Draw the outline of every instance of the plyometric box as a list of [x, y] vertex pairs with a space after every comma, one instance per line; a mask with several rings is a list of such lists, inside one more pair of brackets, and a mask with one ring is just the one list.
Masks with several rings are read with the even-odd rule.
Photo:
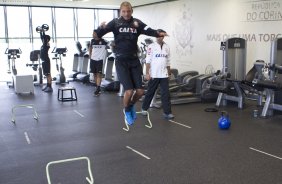
[[32, 94], [34, 93], [33, 76], [31, 75], [17, 75], [15, 76], [14, 77], [14, 82], [15, 92], [16, 94], [21, 93], [32, 93]]

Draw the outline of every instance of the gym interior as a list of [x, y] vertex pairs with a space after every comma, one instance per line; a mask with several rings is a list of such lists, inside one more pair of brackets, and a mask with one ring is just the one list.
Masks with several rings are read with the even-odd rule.
[[[119, 16], [119, 6], [122, 1], [76, 0], [64, 0], [48, 1], [2, 0], [0, 4], [0, 101], [0, 184], [7, 184], [94, 184], [267, 184], [282, 184], [282, 38], [281, 34], [282, 16], [282, 0], [239, 1], [229, 0], [182, 0], [168, 1], [149, 0], [131, 1], [134, 10], [133, 17], [138, 18], [152, 28], [165, 30], [169, 36], [163, 39], [170, 46], [172, 75], [169, 86], [174, 120], [163, 119], [159, 91], [155, 95], [147, 116], [140, 114], [143, 99], [136, 103], [137, 120], [131, 127], [126, 124], [122, 110], [123, 95], [124, 91], [118, 80], [115, 69], [115, 60], [109, 47], [108, 55], [104, 60], [102, 92], [98, 97], [93, 96], [95, 85], [89, 66], [88, 46], [94, 30], [103, 22], [108, 22]], [[42, 74], [41, 62], [39, 56], [42, 43], [40, 37], [40, 28], [51, 37], [49, 55], [51, 62], [51, 69], [53, 93], [44, 93], [41, 88], [46, 84], [46, 79]], [[146, 48], [156, 38], [140, 35], [138, 41], [140, 61], [144, 63]], [[108, 41], [113, 41], [113, 34], [109, 33], [102, 38]], [[143, 85], [146, 91], [146, 80]]]

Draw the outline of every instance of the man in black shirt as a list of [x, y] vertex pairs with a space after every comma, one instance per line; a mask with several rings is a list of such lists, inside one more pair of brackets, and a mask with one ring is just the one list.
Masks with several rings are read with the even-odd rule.
[[138, 49], [137, 43], [139, 34], [144, 34], [148, 36], [160, 37], [167, 36], [167, 34], [163, 32], [159, 32], [156, 30], [152, 29], [138, 19], [132, 17], [133, 10], [131, 4], [125, 1], [121, 3], [120, 8], [120, 13], [121, 17], [114, 19], [107, 24], [102, 23], [100, 27], [96, 30], [97, 36], [101, 38], [104, 35], [109, 32], [113, 32], [114, 36], [115, 46], [115, 52], [116, 60], [115, 64], [119, 80], [123, 86], [125, 91], [123, 100], [124, 110], [125, 119], [128, 125], [132, 125], [137, 117], [136, 116], [136, 112], [134, 106], [135, 102], [139, 100], [142, 96], [144, 94], [144, 90], [142, 84], [142, 76], [143, 74], [141, 65], [137, 55]]
[[52, 86], [51, 69], [50, 59], [48, 53], [48, 52], [50, 48], [49, 40], [50, 42], [50, 37], [49, 35], [45, 35], [45, 32], [43, 31], [41, 31], [40, 34], [41, 39], [43, 44], [42, 44], [40, 52], [40, 57], [42, 61], [43, 74], [47, 77], [47, 84], [42, 90], [45, 92], [51, 92], [53, 91]]

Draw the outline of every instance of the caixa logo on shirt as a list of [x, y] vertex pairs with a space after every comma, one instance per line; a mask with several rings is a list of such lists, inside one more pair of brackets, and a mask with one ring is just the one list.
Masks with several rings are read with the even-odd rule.
[[120, 32], [123, 33], [121, 32], [133, 33], [137, 33], [137, 30], [134, 28], [121, 28], [123, 27], [119, 28], [119, 32]]
[[94, 46], [92, 47], [97, 49], [98, 48], [102, 48], [102, 46], [98, 45], [92, 45]]
[[167, 57], [167, 54], [156, 54], [155, 56], [156, 58], [161, 57]]

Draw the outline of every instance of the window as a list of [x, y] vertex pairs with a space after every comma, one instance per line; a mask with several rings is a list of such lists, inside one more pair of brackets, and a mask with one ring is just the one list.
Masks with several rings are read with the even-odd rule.
[[36, 27], [41, 26], [44, 24], [46, 24], [49, 26], [49, 30], [45, 33], [53, 37], [52, 32], [52, 21], [51, 8], [47, 8], [33, 7], [32, 10], [32, 24], [33, 28], [34, 46], [34, 50], [40, 49], [40, 48], [42, 44], [40, 37], [40, 34], [36, 32]]
[[56, 32], [57, 38], [63, 37], [68, 38], [73, 38], [74, 36], [74, 20], [73, 9], [69, 8], [57, 8], [55, 9], [56, 21]]
[[[0, 6], [0, 53], [5, 53], [6, 48], [15, 49], [21, 48], [22, 52], [20, 58], [16, 59], [16, 65], [19, 74], [30, 73], [34, 72], [30, 67], [26, 67], [26, 63], [29, 62], [29, 56], [31, 51], [40, 49], [42, 44], [39, 33], [36, 32], [36, 27], [41, 26], [48, 23], [49, 29], [46, 33], [52, 37], [55, 41], [54, 43], [51, 39], [49, 54], [50, 59], [52, 59], [53, 55], [52, 51], [54, 47], [67, 47], [68, 51], [65, 57], [62, 58], [63, 62], [63, 67], [68, 71], [72, 71], [73, 58], [73, 54], [77, 52], [75, 44], [75, 40], [78, 39], [85, 49], [87, 47], [87, 43], [92, 39], [92, 35], [93, 29], [97, 28], [103, 21], [108, 22], [119, 15], [117, 10], [86, 9], [74, 8], [29, 7], [11, 6]], [[7, 62], [1, 62], [0, 73], [5, 73], [8, 68]], [[51, 68], [52, 66], [52, 74], [54, 77], [57, 73], [55, 61], [52, 61]], [[103, 37], [107, 40], [112, 40], [114, 34], [110, 33]], [[5, 24], [5, 18], [7, 18], [7, 28]], [[76, 20], [77, 25], [73, 24]], [[51, 19], [54, 18], [54, 23]], [[56, 35], [57, 39], [54, 39]], [[32, 40], [32, 35], [33, 37], [33, 43]]]
[[12, 49], [21, 49], [22, 53], [19, 58], [15, 59], [15, 63], [18, 74], [24, 74], [29, 71], [26, 67], [25, 65], [28, 60], [29, 62], [29, 54], [31, 50], [31, 46], [29, 36], [30, 38], [29, 25], [29, 18], [28, 7], [12, 7], [8, 6], [7, 9], [7, 14], [8, 36], [8, 41], [7, 48]]
[[1, 56], [0, 71], [1, 75], [0, 76], [0, 80], [2, 80], [3, 81], [5, 77], [3, 76], [5, 75], [7, 70], [8, 70], [8, 64], [6, 55], [4, 55], [7, 45], [5, 42], [5, 28], [4, 11], [4, 7], [0, 6], [0, 50]]
[[4, 16], [5, 18], [4, 13], [4, 7], [0, 6], [0, 40], [1, 38], [0, 42], [4, 42], [5, 34], [5, 23]]
[[[99, 9], [98, 12], [98, 26], [103, 22], [109, 23], [107, 22], [109, 22], [115, 18], [117, 17], [117, 10], [105, 10]], [[113, 34], [111, 33], [106, 34], [104, 37], [106, 40], [111, 40], [113, 38]]]
[[9, 38], [29, 38], [29, 23], [28, 8], [26, 7], [7, 7], [7, 14], [8, 30], [8, 34]]
[[111, 21], [114, 17], [114, 11], [112, 10], [100, 10], [99, 8], [98, 13], [98, 22], [99, 26], [102, 22], [107, 22]]
[[88, 38], [92, 38], [92, 33], [94, 29], [94, 10], [90, 9], [79, 9], [77, 10], [78, 16], [78, 37], [83, 37], [83, 38], [87, 37]]

